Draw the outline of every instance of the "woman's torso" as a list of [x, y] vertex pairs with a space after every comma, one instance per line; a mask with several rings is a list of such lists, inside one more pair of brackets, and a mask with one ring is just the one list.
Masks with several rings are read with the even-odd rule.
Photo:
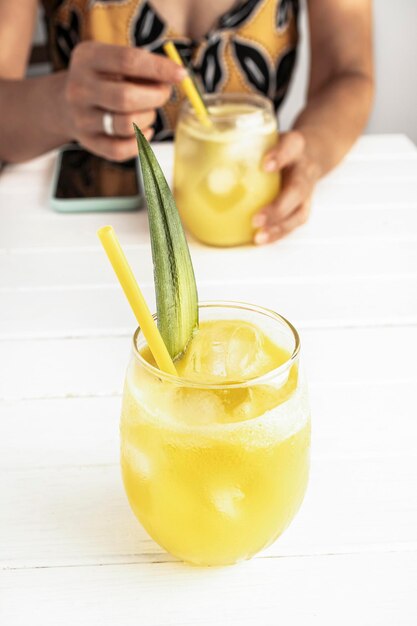
[[[90, 39], [113, 44], [139, 46], [156, 53], [162, 53], [162, 44], [167, 39], [173, 40], [184, 59], [199, 79], [202, 89], [207, 92], [251, 92], [260, 93], [270, 98], [278, 110], [286, 93], [294, 66], [298, 36], [297, 29], [298, 0], [246, 0], [233, 3], [230, 9], [230, 0], [222, 0], [216, 8], [217, 15], [204, 3], [204, 13], [192, 22], [196, 3], [185, 0], [177, 4], [179, 10], [173, 28], [167, 23], [174, 3], [163, 0], [152, 2], [141, 0], [43, 0], [47, 18], [50, 56], [55, 70], [67, 68], [73, 47], [81, 41]], [[176, 121], [182, 97], [178, 90], [174, 89], [171, 99], [158, 113], [155, 125], [155, 139], [160, 140], [171, 137]], [[204, 24], [211, 24], [206, 33]]]

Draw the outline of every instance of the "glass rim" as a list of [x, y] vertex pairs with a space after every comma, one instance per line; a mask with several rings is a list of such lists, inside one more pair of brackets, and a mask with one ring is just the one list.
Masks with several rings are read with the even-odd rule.
[[[226, 122], [240, 118], [250, 118], [259, 115], [260, 112], [267, 111], [274, 118], [276, 118], [272, 102], [268, 97], [261, 94], [236, 92], [227, 92], [225, 93], [218, 93], [202, 94], [202, 98], [205, 104], [209, 106], [217, 102], [226, 103], [247, 103], [252, 104], [256, 107], [255, 111], [238, 114], [234, 113], [220, 115], [216, 115], [216, 122]], [[195, 111], [188, 98], [185, 98], [182, 105], [181, 110], [181, 114], [189, 114], [198, 121]]]
[[[300, 338], [298, 332], [291, 322], [281, 315], [268, 308], [239, 301], [205, 301], [197, 303], [199, 308], [221, 308], [250, 311], [262, 315], [282, 324], [290, 331], [294, 340], [294, 347], [290, 356], [286, 361], [279, 366], [261, 375], [238, 382], [234, 383], [201, 383], [167, 373], [154, 366], [144, 359], [140, 353], [138, 346], [138, 341], [141, 335], [144, 339], [140, 326], [139, 325], [135, 331], [132, 338], [133, 346], [133, 353], [135, 357], [145, 369], [154, 376], [165, 381], [178, 386], [198, 389], [213, 390], [221, 390], [245, 388], [261, 384], [265, 384], [272, 379], [281, 375], [292, 367], [299, 357], [301, 345]], [[157, 320], [156, 312], [152, 317]]]

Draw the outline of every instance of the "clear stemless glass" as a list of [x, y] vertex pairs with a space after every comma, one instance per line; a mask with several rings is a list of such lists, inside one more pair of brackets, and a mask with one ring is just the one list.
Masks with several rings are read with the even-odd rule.
[[213, 123], [212, 127], [204, 126], [198, 119], [189, 103], [185, 102], [181, 111], [175, 136], [174, 175], [174, 196], [184, 224], [190, 233], [204, 243], [219, 246], [233, 246], [251, 242], [254, 230], [251, 221], [256, 211], [271, 202], [278, 194], [280, 186], [280, 176], [276, 173], [267, 173], [262, 166], [262, 160], [266, 152], [275, 145], [278, 139], [277, 120], [270, 101], [262, 96], [245, 94], [205, 95], [205, 101]]
[[[306, 382], [300, 366], [300, 345], [298, 333], [288, 321], [276, 313], [253, 305], [229, 302], [200, 303], [200, 322], [232, 320], [238, 325], [247, 322], [258, 329], [287, 355], [279, 366], [256, 378], [229, 384], [197, 383], [163, 373], [144, 359], [147, 347], [139, 328], [134, 335], [133, 352], [126, 376], [121, 423], [121, 461], [124, 484], [130, 504], [136, 516], [154, 540], [169, 552], [184, 561], [200, 565], [225, 565], [249, 558], [273, 542], [290, 523], [303, 499], [309, 474], [310, 415]], [[227, 358], [236, 360], [236, 354], [229, 353]], [[204, 357], [211, 358], [209, 347]]]

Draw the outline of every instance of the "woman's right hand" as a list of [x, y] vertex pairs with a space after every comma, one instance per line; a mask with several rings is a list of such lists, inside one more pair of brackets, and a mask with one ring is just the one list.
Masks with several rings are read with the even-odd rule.
[[[155, 120], [156, 109], [162, 106], [169, 98], [173, 84], [179, 83], [186, 74], [186, 70], [162, 55], [154, 54], [142, 49], [89, 41], [78, 44], [74, 49], [66, 76], [65, 86], [61, 94], [60, 121], [65, 127], [65, 133], [72, 140], [76, 140], [88, 150], [110, 160], [123, 161], [133, 157], [138, 153], [132, 125], [134, 121], [149, 140], [152, 135], [151, 126]], [[104, 134], [103, 117], [106, 112], [110, 112], [113, 117], [114, 136]]]

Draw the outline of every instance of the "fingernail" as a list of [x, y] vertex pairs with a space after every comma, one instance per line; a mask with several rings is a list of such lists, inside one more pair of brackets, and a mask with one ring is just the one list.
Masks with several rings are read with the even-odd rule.
[[180, 81], [187, 77], [188, 73], [186, 69], [182, 67], [178, 67], [176, 71], [176, 78]]
[[276, 158], [272, 157], [265, 161], [264, 166], [264, 170], [268, 172], [272, 172], [276, 171], [277, 167], [277, 162]]
[[253, 217], [252, 222], [252, 226], [255, 228], [259, 228], [263, 227], [266, 223], [267, 219], [266, 215], [262, 214], [258, 214]]
[[269, 240], [269, 236], [267, 232], [268, 231], [260, 231], [255, 234], [254, 240], [255, 244], [260, 245], [267, 243]]

